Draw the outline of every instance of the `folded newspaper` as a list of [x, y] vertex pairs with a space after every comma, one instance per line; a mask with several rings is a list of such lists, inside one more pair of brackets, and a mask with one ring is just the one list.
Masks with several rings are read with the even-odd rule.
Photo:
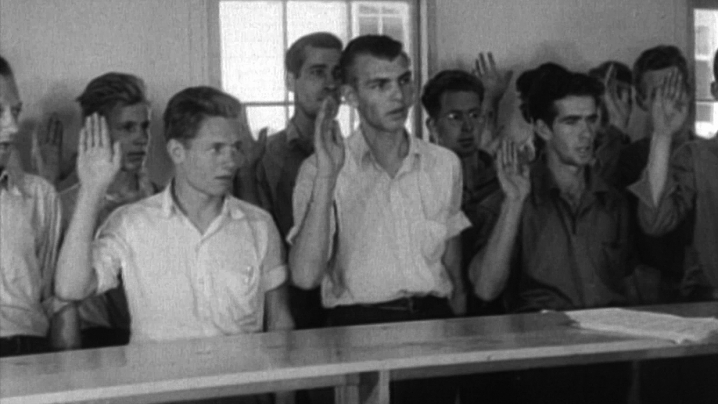
[[603, 309], [596, 309], [565, 312], [581, 328], [604, 331], [623, 333], [638, 336], [670, 340], [677, 343], [701, 341], [712, 335], [718, 337], [718, 318], [687, 318], [673, 315], [617, 308], [607, 308]]

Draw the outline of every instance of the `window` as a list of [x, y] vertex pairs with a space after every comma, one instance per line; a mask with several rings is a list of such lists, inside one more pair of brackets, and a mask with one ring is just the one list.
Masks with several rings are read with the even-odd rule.
[[713, 137], [718, 131], [718, 103], [712, 96], [710, 92], [710, 84], [714, 80], [713, 71], [713, 58], [718, 46], [718, 10], [704, 9], [694, 9], [694, 17], [695, 43], [694, 41], [696, 100], [696, 121], [695, 130], [697, 135], [708, 138]]
[[[272, 133], [283, 129], [293, 113], [293, 95], [286, 90], [285, 80], [284, 57], [287, 49], [296, 39], [311, 32], [328, 31], [338, 36], [345, 44], [353, 37], [365, 34], [385, 34], [403, 42], [405, 50], [411, 58], [417, 86], [421, 83], [417, 25], [417, 1], [370, 1], [334, 0], [314, 1], [292, 0], [258, 1], [252, 0], [219, 0], [217, 11], [219, 16], [218, 21], [219, 57], [221, 61], [221, 85], [224, 90], [236, 96], [246, 105], [251, 127], [256, 132], [267, 125]], [[338, 118], [343, 133], [347, 135], [359, 120], [347, 105], [342, 105]], [[407, 125], [410, 131], [419, 126], [411, 113]]]

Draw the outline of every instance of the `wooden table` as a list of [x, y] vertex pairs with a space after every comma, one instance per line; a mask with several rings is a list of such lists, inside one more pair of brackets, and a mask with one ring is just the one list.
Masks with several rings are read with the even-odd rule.
[[[335, 328], [146, 344], [0, 359], [0, 402], [10, 404], [77, 402], [151, 402], [224, 396], [327, 386], [334, 386], [341, 402], [388, 403], [388, 384], [390, 380], [564, 365], [718, 354], [718, 339], [714, 338], [703, 342], [678, 345], [667, 341], [583, 330], [570, 325], [568, 318], [560, 313], [528, 314]], [[718, 302], [651, 307], [647, 310], [690, 316], [718, 316]]]

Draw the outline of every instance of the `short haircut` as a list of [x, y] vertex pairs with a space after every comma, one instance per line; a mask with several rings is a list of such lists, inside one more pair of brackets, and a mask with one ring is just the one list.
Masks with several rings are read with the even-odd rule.
[[408, 59], [408, 55], [403, 52], [403, 47], [402, 43], [384, 35], [364, 35], [355, 38], [347, 44], [347, 46], [342, 53], [339, 64], [339, 71], [342, 83], [354, 85], [355, 78], [353, 72], [353, 66], [357, 58], [362, 55], [369, 55], [377, 58], [391, 61], [397, 58], [398, 56], [403, 55]]
[[202, 123], [206, 118], [215, 117], [223, 117], [233, 119], [240, 118], [242, 106], [239, 100], [228, 94], [212, 87], [204, 86], [187, 88], [175, 94], [169, 101], [163, 116], [165, 141], [175, 139], [186, 145], [195, 138]]
[[82, 110], [83, 118], [91, 115], [97, 113], [102, 116], [107, 116], [114, 107], [119, 106], [129, 106], [148, 102], [146, 97], [144, 81], [138, 77], [130, 74], [114, 72], [109, 72], [95, 78], [90, 81], [81, 95], [76, 99]]
[[588, 71], [589, 75], [601, 81], [602, 81], [611, 67], [614, 69], [616, 80], [631, 86], [633, 85], [633, 76], [629, 67], [624, 63], [616, 61], [606, 61]]
[[548, 62], [540, 65], [536, 68], [524, 71], [516, 80], [516, 87], [521, 103], [519, 108], [525, 121], [531, 123], [531, 117], [529, 111], [528, 100], [536, 84], [541, 82], [543, 77], [555, 73], [569, 72], [566, 68], [558, 64], [552, 62]]
[[11, 67], [8, 61], [1, 55], [0, 56], [0, 76], [7, 77], [13, 76], [12, 68]]
[[685, 87], [689, 89], [689, 74], [687, 62], [681, 51], [676, 46], [668, 45], [660, 45], [643, 51], [633, 65], [633, 82], [637, 92], [640, 96], [645, 97], [641, 83], [645, 74], [650, 71], [660, 70], [672, 67], [676, 67], [683, 78]]
[[286, 53], [285, 60], [285, 69], [296, 78], [300, 76], [301, 69], [306, 59], [306, 50], [310, 47], [324, 49], [335, 49], [341, 52], [343, 45], [340, 39], [331, 33], [325, 32], [315, 32], [301, 37], [292, 44]]
[[430, 117], [436, 120], [441, 110], [441, 98], [444, 93], [451, 92], [474, 92], [478, 97], [480, 102], [483, 102], [484, 94], [484, 88], [481, 82], [477, 77], [462, 70], [445, 70], [440, 72], [428, 81], [424, 87], [421, 99], [422, 104]]
[[570, 96], [587, 96], [593, 98], [597, 107], [600, 105], [600, 98], [604, 90], [602, 83], [587, 74], [556, 70], [541, 77], [539, 81], [534, 84], [528, 98], [528, 111], [531, 118], [535, 121], [541, 120], [548, 125], [552, 126], [558, 112], [554, 102]]

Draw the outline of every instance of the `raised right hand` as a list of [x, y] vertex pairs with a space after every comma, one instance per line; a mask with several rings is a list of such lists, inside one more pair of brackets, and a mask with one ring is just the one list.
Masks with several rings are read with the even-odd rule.
[[336, 178], [338, 175], [344, 163], [345, 156], [344, 141], [337, 122], [334, 118], [338, 109], [337, 101], [330, 97], [326, 97], [322, 103], [317, 117], [315, 123], [314, 144], [317, 157], [317, 176], [325, 178]]
[[529, 194], [531, 189], [529, 165], [520, 161], [518, 147], [513, 141], [505, 138], [496, 153], [496, 165], [497, 175], [503, 192], [508, 200], [516, 202], [523, 202]]
[[651, 106], [650, 114], [655, 136], [666, 137], [672, 137], [682, 129], [685, 124], [688, 117], [688, 105], [686, 91], [681, 74], [674, 68], [663, 80], [661, 86], [656, 89], [656, 93]]
[[105, 118], [94, 114], [86, 119], [84, 127], [80, 132], [78, 144], [77, 171], [81, 186], [88, 191], [104, 194], [114, 179], [120, 168], [122, 156], [119, 143], [111, 143]]

